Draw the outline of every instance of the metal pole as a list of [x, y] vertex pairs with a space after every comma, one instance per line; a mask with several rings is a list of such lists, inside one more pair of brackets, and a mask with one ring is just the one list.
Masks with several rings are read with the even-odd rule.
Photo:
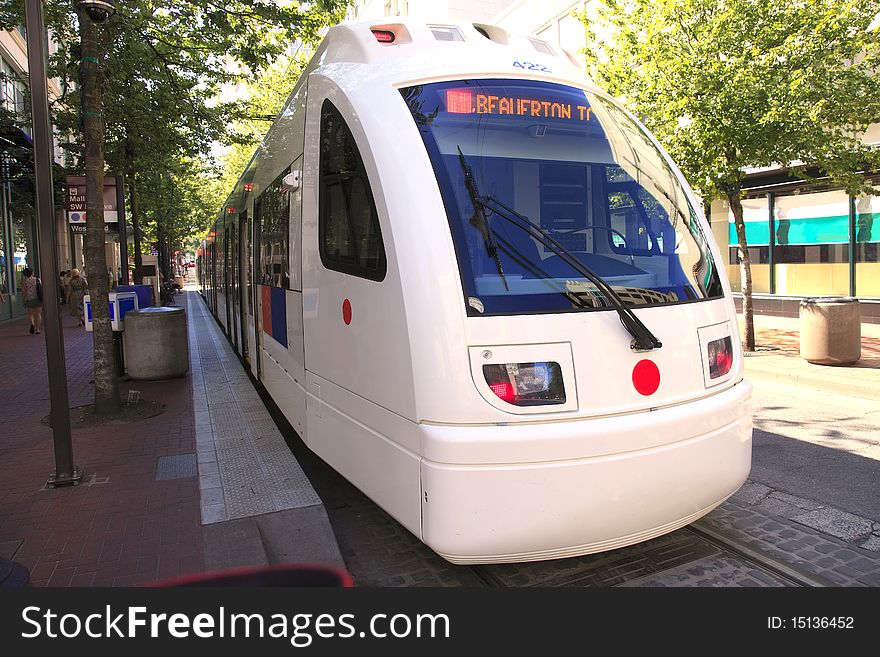
[[776, 279], [775, 272], [776, 256], [775, 252], [776, 238], [775, 205], [776, 195], [772, 192], [767, 193], [768, 203], [768, 218], [769, 230], [768, 253], [769, 275], [769, 294], [776, 294]]
[[42, 0], [26, 0], [26, 22], [29, 78], [33, 127], [35, 190], [35, 200], [43, 291], [43, 305], [50, 403], [50, 416], [54, 439], [55, 471], [48, 479], [47, 486], [52, 487], [79, 483], [82, 476], [81, 469], [74, 467], [63, 337], [58, 290], [59, 280], [56, 258], [56, 245], [52, 164], [53, 147], [49, 114], [46, 65], [47, 57], [46, 31], [44, 26]]
[[857, 227], [856, 197], [849, 195], [849, 231], [848, 258], [849, 280], [849, 296], [856, 297], [856, 279], [857, 273], [856, 269]]
[[116, 176], [116, 200], [120, 250], [120, 265], [121, 269], [122, 285], [129, 285], [128, 257], [127, 236], [125, 207], [124, 176]]

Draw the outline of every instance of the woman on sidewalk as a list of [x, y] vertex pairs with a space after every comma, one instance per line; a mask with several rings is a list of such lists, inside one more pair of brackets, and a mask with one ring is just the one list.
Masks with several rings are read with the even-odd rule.
[[85, 278], [82, 277], [78, 269], [74, 269], [70, 271], [70, 280], [68, 284], [68, 297], [69, 313], [78, 319], [80, 326], [85, 326], [83, 298], [88, 290], [88, 284]]
[[42, 325], [42, 288], [40, 280], [35, 276], [32, 268], [28, 267], [23, 270], [22, 289], [22, 300], [23, 304], [26, 309], [30, 324], [29, 332], [32, 334], [40, 334]]

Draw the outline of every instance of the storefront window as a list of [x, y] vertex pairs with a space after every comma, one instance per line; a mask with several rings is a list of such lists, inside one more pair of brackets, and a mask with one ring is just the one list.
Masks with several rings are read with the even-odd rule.
[[[770, 293], [769, 246], [769, 207], [767, 197], [742, 199], [743, 215], [746, 232], [746, 237], [749, 248], [750, 269], [752, 278], [752, 291], [759, 293]], [[728, 209], [730, 257], [729, 276], [733, 291], [741, 291], [741, 279], [739, 249], [733, 213]]]
[[856, 295], [860, 297], [880, 297], [880, 252], [880, 201], [880, 197], [862, 197], [856, 200], [856, 233], [855, 237], [856, 287]]
[[849, 197], [842, 191], [779, 196], [775, 200], [775, 233], [776, 293], [784, 295], [847, 295], [849, 291]]

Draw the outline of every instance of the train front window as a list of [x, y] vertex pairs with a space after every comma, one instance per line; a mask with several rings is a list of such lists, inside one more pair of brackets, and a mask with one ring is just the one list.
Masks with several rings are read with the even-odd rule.
[[[450, 224], [469, 314], [506, 314], [611, 308], [600, 289], [566, 260], [567, 253], [604, 280], [630, 306], [679, 303], [721, 297], [723, 292], [707, 239], [676, 176], [647, 135], [614, 102], [599, 95], [563, 85], [525, 80], [468, 80], [414, 86], [400, 90], [422, 136], [436, 174]], [[528, 220], [535, 230], [524, 229], [511, 215]]]

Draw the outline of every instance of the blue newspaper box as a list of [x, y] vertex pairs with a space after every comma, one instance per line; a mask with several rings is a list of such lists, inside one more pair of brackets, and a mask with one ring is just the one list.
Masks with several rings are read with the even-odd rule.
[[[134, 292], [109, 292], [109, 309], [111, 320], [111, 326], [113, 331], [124, 331], [124, 317], [127, 312], [139, 309], [138, 300], [138, 295]], [[83, 297], [86, 323], [86, 330], [91, 332], [93, 329], [90, 294]]]
[[116, 288], [117, 292], [136, 292], [138, 299], [138, 308], [141, 309], [153, 306], [153, 286], [149, 284], [142, 284], [140, 285], [121, 285]]

